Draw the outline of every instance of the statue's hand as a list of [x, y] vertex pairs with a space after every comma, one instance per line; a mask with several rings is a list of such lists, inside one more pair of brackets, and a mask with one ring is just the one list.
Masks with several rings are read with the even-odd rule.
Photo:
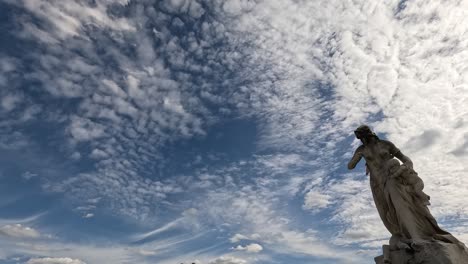
[[400, 249], [410, 250], [411, 248], [409, 245], [401, 241], [400, 240], [397, 244], [397, 248]]
[[404, 166], [405, 168], [413, 170], [411, 169], [413, 169], [413, 164], [411, 162], [408, 162], [404, 163], [400, 166]]

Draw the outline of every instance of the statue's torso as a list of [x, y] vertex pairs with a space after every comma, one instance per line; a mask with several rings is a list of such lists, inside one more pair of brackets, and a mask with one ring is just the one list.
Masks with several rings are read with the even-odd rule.
[[366, 161], [366, 165], [370, 173], [371, 181], [377, 183], [382, 183], [388, 175], [388, 169], [386, 165], [388, 161], [394, 158], [392, 151], [392, 146], [385, 141], [380, 140], [366, 145], [364, 145], [362, 152], [363, 156]]

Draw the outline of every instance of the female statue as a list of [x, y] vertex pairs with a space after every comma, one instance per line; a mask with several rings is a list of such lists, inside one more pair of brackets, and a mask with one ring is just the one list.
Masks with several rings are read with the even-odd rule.
[[363, 125], [359, 127], [354, 131], [355, 135], [362, 143], [356, 150], [352, 158], [348, 164], [348, 169], [353, 169], [363, 156], [366, 162], [366, 171], [370, 176], [370, 184], [373, 198], [379, 214], [385, 226], [392, 235], [390, 242], [390, 248], [404, 248], [408, 249], [417, 247], [418, 243], [424, 241], [432, 241], [437, 240], [449, 243], [454, 243], [464, 247], [464, 245], [448, 232], [440, 228], [428, 209], [429, 201], [430, 197], [423, 192], [424, 183], [413, 169], [413, 162], [399, 150], [394, 144], [389, 141], [379, 139], [371, 130], [368, 126]]

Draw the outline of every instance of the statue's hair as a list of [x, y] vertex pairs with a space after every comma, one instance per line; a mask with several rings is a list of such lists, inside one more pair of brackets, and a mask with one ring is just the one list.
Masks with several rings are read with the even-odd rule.
[[357, 138], [359, 139], [367, 137], [373, 137], [377, 139], [379, 139], [377, 135], [371, 130], [369, 126], [365, 125], [362, 125], [358, 127], [354, 132]]

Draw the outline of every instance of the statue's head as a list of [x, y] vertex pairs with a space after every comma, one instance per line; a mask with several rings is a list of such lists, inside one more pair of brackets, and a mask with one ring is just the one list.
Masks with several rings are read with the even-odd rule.
[[360, 125], [354, 132], [356, 138], [361, 140], [364, 139], [368, 139], [372, 137], [378, 138], [375, 133], [371, 130], [369, 126], [365, 125]]

